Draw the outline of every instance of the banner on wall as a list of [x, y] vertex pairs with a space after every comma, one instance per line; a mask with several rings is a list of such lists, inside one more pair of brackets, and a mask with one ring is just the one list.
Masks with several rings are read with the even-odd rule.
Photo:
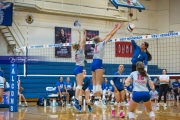
[[133, 53], [133, 47], [131, 42], [115, 42], [115, 57], [128, 57], [128, 58], [132, 57]]
[[[88, 59], [92, 59], [94, 54], [94, 49], [95, 45], [93, 44], [86, 44], [85, 47], [85, 58]], [[87, 42], [93, 41], [91, 39], [96, 36], [99, 36], [99, 31], [86, 30], [87, 34], [86, 39]]]
[[8, 26], [12, 26], [12, 22], [13, 8], [13, 3], [7, 2], [0, 2], [0, 25]]
[[[57, 27], [55, 27], [55, 44], [66, 44], [71, 43], [71, 28]], [[71, 46], [62, 46], [58, 47], [55, 47], [55, 57], [62, 58], [71, 58]]]

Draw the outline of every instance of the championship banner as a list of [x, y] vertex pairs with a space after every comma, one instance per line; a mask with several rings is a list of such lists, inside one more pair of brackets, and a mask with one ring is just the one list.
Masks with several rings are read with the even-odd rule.
[[10, 67], [10, 101], [9, 105], [10, 103], [9, 107], [9, 111], [12, 112], [18, 112], [18, 98], [17, 100], [18, 96], [18, 90], [17, 77], [17, 73], [18, 67], [17, 69], [17, 64], [11, 64]]
[[55, 57], [60, 58], [71, 58], [71, 46], [69, 46], [68, 47], [68, 43], [71, 43], [71, 28], [55, 27], [55, 44], [67, 44], [66, 46], [63, 46], [55, 47]]
[[131, 42], [115, 42], [115, 57], [126, 57], [131, 58], [133, 54], [133, 47]]
[[94, 54], [94, 49], [95, 45], [93, 43], [92, 45], [92, 40], [91, 39], [96, 36], [99, 36], [99, 31], [86, 30], [87, 34], [86, 39], [86, 41], [90, 43], [91, 44], [86, 44], [85, 47], [85, 58], [88, 59], [92, 59]]
[[13, 7], [13, 3], [7, 2], [0, 2], [0, 25], [7, 26], [12, 26], [12, 19]]

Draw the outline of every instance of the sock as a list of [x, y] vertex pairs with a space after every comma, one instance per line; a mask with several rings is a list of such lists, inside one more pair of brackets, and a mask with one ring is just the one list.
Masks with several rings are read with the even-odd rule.
[[81, 108], [81, 105], [78, 106]]
[[21, 105], [21, 102], [19, 102], [19, 105]]

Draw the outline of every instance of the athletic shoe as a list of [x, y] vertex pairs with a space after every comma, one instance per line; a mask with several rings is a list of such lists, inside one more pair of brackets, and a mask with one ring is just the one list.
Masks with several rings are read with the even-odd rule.
[[75, 105], [73, 104], [78, 104], [78, 100], [74, 99], [73, 101], [72, 99], [72, 104]]
[[164, 107], [167, 107], [166, 103], [164, 103]]
[[110, 103], [110, 104], [114, 104], [115, 102], [113, 98]]
[[20, 107], [24, 107], [25, 106], [21, 104], [17, 105]]
[[114, 117], [116, 116], [115, 111], [115, 109], [112, 109], [111, 112], [111, 116]]
[[119, 115], [120, 119], [121, 118], [125, 117], [124, 113], [122, 112], [120, 112]]
[[103, 109], [108, 108], [102, 103], [101, 99], [100, 101], [95, 101], [94, 105], [95, 104], [98, 108], [99, 107]]
[[88, 109], [91, 114], [92, 112], [92, 107], [90, 106], [88, 106]]
[[157, 107], [159, 107], [159, 103], [157, 103]]
[[26, 101], [25, 106], [26, 107], [28, 107], [28, 103]]
[[62, 107], [66, 106], [65, 105], [65, 102], [62, 102]]
[[104, 100], [102, 101], [104, 105], [108, 105], [107, 104], [106, 100]]

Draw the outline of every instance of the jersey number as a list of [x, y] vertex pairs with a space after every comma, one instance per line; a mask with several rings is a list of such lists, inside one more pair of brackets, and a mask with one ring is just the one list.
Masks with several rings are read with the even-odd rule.
[[98, 54], [99, 53], [98, 50], [98, 45], [96, 45], [94, 49], [94, 54]]
[[139, 74], [138, 75], [138, 80], [144, 80], [144, 77]]

